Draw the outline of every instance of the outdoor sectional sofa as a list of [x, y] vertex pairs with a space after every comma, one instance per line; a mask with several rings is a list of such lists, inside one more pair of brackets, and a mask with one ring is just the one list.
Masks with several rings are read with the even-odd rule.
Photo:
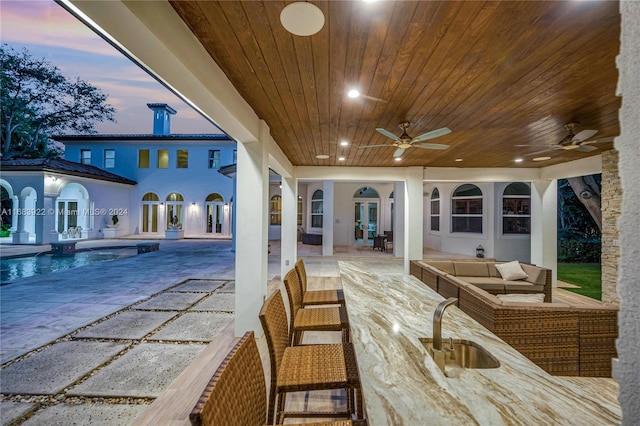
[[[571, 305], [567, 303], [551, 302], [551, 271], [537, 266], [521, 264], [533, 282], [521, 283], [517, 286], [504, 283], [501, 290], [499, 274], [494, 273], [496, 261], [434, 260], [412, 261], [409, 272], [444, 297], [456, 297], [458, 307], [485, 327], [531, 360], [550, 374], [572, 376], [611, 377], [611, 361], [617, 356], [615, 344], [618, 329], [617, 320], [618, 310], [616, 306], [594, 303]], [[497, 294], [522, 294], [539, 292], [541, 286], [545, 302], [517, 302], [501, 300]], [[486, 268], [489, 272], [487, 278], [495, 278], [495, 281], [473, 279], [472, 270], [482, 274]]]

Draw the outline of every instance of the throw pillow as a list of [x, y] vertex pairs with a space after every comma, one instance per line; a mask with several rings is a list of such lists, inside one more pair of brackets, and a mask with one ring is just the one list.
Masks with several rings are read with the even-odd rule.
[[543, 303], [545, 294], [541, 293], [537, 293], [533, 294], [501, 294], [495, 295], [501, 300], [507, 302], [515, 302], [538, 303]]
[[515, 261], [500, 264], [496, 263], [495, 266], [500, 273], [503, 279], [508, 281], [525, 279], [529, 277], [524, 271], [517, 260]]

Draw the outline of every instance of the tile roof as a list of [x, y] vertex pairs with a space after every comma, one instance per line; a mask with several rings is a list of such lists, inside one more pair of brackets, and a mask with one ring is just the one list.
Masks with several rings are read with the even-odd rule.
[[19, 158], [15, 159], [3, 160], [0, 163], [0, 170], [5, 171], [43, 171], [54, 172], [74, 176], [84, 177], [107, 181], [132, 185], [136, 185], [137, 182], [91, 165], [87, 165], [59, 158], [42, 158], [26, 159]]

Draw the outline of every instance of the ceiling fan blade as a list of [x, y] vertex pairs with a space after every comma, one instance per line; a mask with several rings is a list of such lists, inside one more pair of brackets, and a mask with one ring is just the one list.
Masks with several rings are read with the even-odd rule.
[[608, 138], [604, 138], [587, 141], [581, 143], [581, 146], [598, 143], [611, 142], [613, 142], [615, 138], [613, 137], [606, 137]]
[[594, 146], [581, 144], [577, 149], [577, 151], [584, 152], [590, 152], [598, 149]]
[[405, 150], [404, 148], [399, 148], [394, 152], [393, 157], [396, 158], [402, 156]]
[[582, 130], [574, 136], [571, 140], [572, 143], [577, 143], [588, 140], [590, 138], [595, 135], [598, 131], [596, 130]]
[[382, 147], [393, 147], [397, 145], [393, 144], [377, 144], [375, 145], [367, 145], [357, 147], [359, 148], [365, 148]]
[[443, 150], [449, 148], [449, 145], [444, 144], [426, 143], [418, 143], [412, 146], [422, 148], [438, 150]]
[[422, 141], [439, 137], [448, 134], [452, 132], [449, 128], [445, 127], [443, 128], [437, 129], [420, 135], [412, 139], [411, 143]]
[[394, 140], [399, 140], [399, 137], [383, 128], [376, 128], [376, 131]]

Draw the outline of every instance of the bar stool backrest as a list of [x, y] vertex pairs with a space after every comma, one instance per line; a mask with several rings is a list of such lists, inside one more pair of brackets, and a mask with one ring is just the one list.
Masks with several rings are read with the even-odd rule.
[[193, 426], [212, 425], [239, 426], [263, 426], [267, 420], [267, 408], [266, 387], [263, 367], [253, 331], [246, 333], [227, 355], [207, 385], [200, 398], [190, 415], [190, 421]]

